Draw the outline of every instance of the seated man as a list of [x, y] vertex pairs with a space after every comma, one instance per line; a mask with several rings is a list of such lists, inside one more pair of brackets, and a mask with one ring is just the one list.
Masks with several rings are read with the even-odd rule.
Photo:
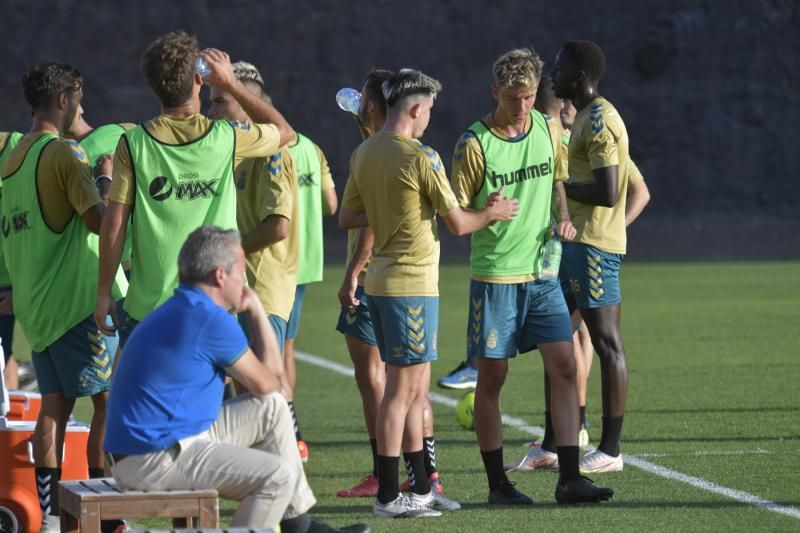
[[[294, 436], [288, 405], [280, 393], [283, 367], [278, 345], [258, 297], [245, 284], [245, 259], [238, 232], [204, 225], [190, 234], [180, 251], [178, 261], [180, 283], [172, 297], [142, 321], [126, 343], [115, 377], [108, 412], [108, 428], [104, 447], [114, 478], [123, 487], [136, 490], [216, 488], [222, 497], [241, 502], [231, 521], [231, 527], [262, 528], [280, 526], [283, 533], [336, 530], [311, 520], [307, 512], [316, 501], [306, 479]], [[225, 373], [235, 378], [251, 392], [222, 405]], [[251, 333], [252, 349], [249, 345], [232, 312], [245, 313]], [[354, 526], [350, 531], [368, 531], [367, 526]]]

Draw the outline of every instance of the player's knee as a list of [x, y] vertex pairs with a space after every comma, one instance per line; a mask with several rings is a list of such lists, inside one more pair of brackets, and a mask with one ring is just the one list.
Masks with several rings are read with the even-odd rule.
[[549, 376], [552, 381], [557, 381], [561, 382], [568, 381], [573, 382], [576, 380], [577, 370], [576, 362], [574, 357], [570, 356], [571, 357], [563, 357], [554, 362], [549, 371]]
[[293, 491], [286, 489], [295, 485], [299, 476], [297, 469], [292, 467], [289, 461], [284, 460], [282, 459], [269, 472], [265, 472], [263, 476], [261, 485], [258, 492], [273, 495], [277, 493], [287, 492], [291, 493]]
[[487, 392], [495, 392], [500, 390], [504, 384], [507, 374], [507, 366], [498, 364], [496, 365], [482, 365], [479, 371], [477, 388], [481, 389]]

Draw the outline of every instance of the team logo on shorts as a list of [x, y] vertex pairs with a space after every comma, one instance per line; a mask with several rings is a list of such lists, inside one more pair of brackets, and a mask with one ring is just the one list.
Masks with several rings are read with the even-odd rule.
[[357, 313], [357, 308], [346, 308], [345, 311], [345, 319], [348, 325], [354, 325], [358, 318]]
[[497, 344], [497, 332], [495, 329], [491, 329], [487, 338], [486, 343], [487, 348], [492, 349], [496, 348]]

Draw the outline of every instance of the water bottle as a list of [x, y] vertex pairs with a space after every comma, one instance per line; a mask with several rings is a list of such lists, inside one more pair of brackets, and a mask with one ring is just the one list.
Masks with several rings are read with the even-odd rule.
[[336, 95], [336, 100], [339, 107], [343, 110], [357, 116], [361, 100], [361, 93], [355, 89], [351, 88], [341, 88]]
[[545, 241], [542, 251], [542, 268], [540, 274], [540, 278], [546, 280], [558, 280], [559, 271], [562, 253], [562, 245], [558, 237], [556, 227], [552, 225], [548, 232], [549, 237]]
[[205, 60], [201, 57], [197, 57], [195, 63], [196, 71], [201, 77], [203, 79], [207, 78], [212, 72], [211, 68]]

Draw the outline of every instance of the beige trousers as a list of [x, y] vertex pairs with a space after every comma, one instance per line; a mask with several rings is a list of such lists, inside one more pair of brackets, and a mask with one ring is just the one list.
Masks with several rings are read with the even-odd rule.
[[169, 449], [148, 454], [128, 456], [112, 466], [111, 471], [115, 479], [122, 487], [134, 490], [156, 490], [214, 488], [225, 498], [241, 502], [233, 517], [230, 527], [275, 528], [283, 518], [293, 518], [307, 512], [316, 502], [306, 479], [294, 434], [291, 416], [287, 403], [281, 394], [274, 393], [263, 397], [244, 395], [224, 403], [218, 419], [206, 432], [183, 440]]

